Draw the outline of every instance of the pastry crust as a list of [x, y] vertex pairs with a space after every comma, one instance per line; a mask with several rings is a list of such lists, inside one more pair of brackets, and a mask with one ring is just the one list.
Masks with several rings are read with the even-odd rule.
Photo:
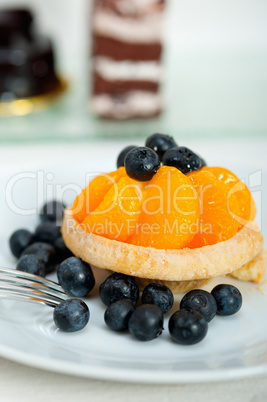
[[[250, 281], [258, 284], [264, 281], [265, 277], [267, 254], [267, 250], [262, 249], [252, 260], [238, 269], [227, 275], [229, 276], [242, 281]], [[139, 287], [141, 291], [148, 285], [152, 283], [156, 283], [167, 286], [173, 293], [180, 293], [187, 292], [194, 289], [198, 289], [204, 286], [216, 278], [214, 277], [206, 279], [193, 280], [189, 281], [163, 281], [155, 279], [150, 279], [140, 278], [136, 277]], [[114, 271], [109, 271], [111, 275]]]
[[267, 252], [266, 250], [262, 249], [256, 256], [253, 260], [244, 265], [240, 268], [234, 271], [230, 274], [229, 273], [230, 276], [239, 280], [246, 281], [250, 281], [256, 283], [260, 283], [264, 280], [266, 268]]
[[[229, 274], [227, 275], [242, 281], [250, 281], [258, 284], [264, 281], [265, 277], [267, 255], [267, 251], [262, 249], [251, 261]], [[142, 290], [150, 283], [158, 283], [166, 286], [171, 289], [173, 293], [178, 293], [187, 292], [194, 289], [200, 288], [204, 286], [211, 281], [215, 279], [213, 276], [212, 278], [196, 280], [186, 281], [165, 281], [155, 280], [140, 278], [136, 278], [138, 282], [140, 290]]]
[[202, 288], [204, 286], [214, 279], [215, 278], [202, 279], [198, 280], [186, 281], [169, 281], [151, 280], [140, 278], [136, 278], [139, 286], [139, 289], [142, 291], [145, 287], [151, 283], [156, 283], [161, 284], [166, 286], [174, 293], [181, 293], [190, 291], [190, 290]]
[[66, 245], [76, 256], [89, 263], [97, 267], [114, 271], [141, 278], [148, 280], [173, 281], [185, 281], [206, 280], [213, 277], [228, 274], [240, 268], [251, 261], [259, 253], [263, 246], [263, 237], [256, 223], [251, 221], [245, 226], [232, 238], [223, 242], [210, 246], [205, 246], [197, 249], [161, 250], [149, 247], [143, 247], [108, 239], [104, 237], [83, 231], [72, 216], [72, 212], [70, 208], [66, 208], [62, 226], [62, 235]]

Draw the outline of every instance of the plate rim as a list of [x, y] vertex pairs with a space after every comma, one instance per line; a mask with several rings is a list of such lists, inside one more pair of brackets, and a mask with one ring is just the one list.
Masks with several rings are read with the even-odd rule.
[[236, 368], [228, 369], [209, 370], [207, 376], [207, 370], [193, 370], [187, 371], [179, 370], [153, 371], [138, 369], [129, 369], [113, 367], [112, 370], [108, 367], [90, 365], [82, 363], [73, 363], [51, 357], [41, 356], [35, 353], [29, 354], [23, 351], [4, 345], [0, 342], [0, 356], [17, 363], [51, 372], [85, 378], [107, 381], [113, 381], [127, 383], [157, 384], [168, 385], [198, 383], [222, 382], [255, 377], [261, 377], [267, 374], [267, 363], [251, 367]]

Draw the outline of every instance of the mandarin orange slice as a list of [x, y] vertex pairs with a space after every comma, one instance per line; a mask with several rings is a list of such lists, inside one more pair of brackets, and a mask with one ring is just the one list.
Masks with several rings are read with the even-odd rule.
[[173, 167], [162, 166], [152, 179], [145, 186], [144, 198], [136, 232], [126, 241], [136, 245], [152, 247], [159, 249], [177, 249], [182, 248], [194, 237], [194, 226], [196, 225], [199, 213], [198, 208], [199, 204], [197, 194], [195, 189], [188, 177], [183, 174], [177, 169]]
[[234, 193], [229, 198], [229, 191], [228, 186], [214, 176], [211, 172], [202, 169], [191, 173], [187, 175], [194, 185], [198, 193], [200, 208], [200, 218], [198, 227], [198, 231], [192, 240], [187, 246], [190, 248], [196, 248], [208, 245], [212, 245], [230, 238], [234, 236], [238, 231], [239, 223], [236, 218], [240, 213], [239, 203]]
[[81, 223], [89, 213], [95, 210], [103, 200], [104, 197], [114, 184], [118, 182], [121, 178], [127, 176], [126, 172], [124, 167], [121, 167], [115, 171], [107, 174], [102, 174], [94, 178], [84, 190], [75, 198], [72, 209], [72, 213], [74, 218], [77, 222]]
[[100, 204], [90, 213], [86, 216], [81, 225], [86, 232], [89, 232], [106, 237], [113, 240], [124, 241], [134, 232], [139, 215], [141, 211], [141, 207], [143, 196], [142, 188], [143, 184], [136, 181], [128, 177], [123, 177], [114, 185], [110, 189], [106, 194]]
[[222, 182], [227, 186], [229, 191], [229, 195], [234, 194], [238, 200], [240, 208], [240, 216], [238, 217], [239, 223], [239, 230], [246, 224], [250, 221], [255, 219], [256, 214], [256, 208], [255, 203], [250, 191], [244, 182], [243, 182], [233, 173], [229, 170], [225, 168], [219, 167], [205, 167], [201, 170], [207, 171], [213, 174], [216, 178]]

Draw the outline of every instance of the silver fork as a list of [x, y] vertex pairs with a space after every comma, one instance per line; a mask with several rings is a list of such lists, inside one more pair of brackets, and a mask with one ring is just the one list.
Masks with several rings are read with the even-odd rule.
[[54, 307], [63, 301], [69, 298], [59, 284], [50, 280], [15, 269], [5, 268], [0, 267], [0, 298], [6, 298], [14, 300], [27, 301], [40, 304], [41, 303], [49, 306]]

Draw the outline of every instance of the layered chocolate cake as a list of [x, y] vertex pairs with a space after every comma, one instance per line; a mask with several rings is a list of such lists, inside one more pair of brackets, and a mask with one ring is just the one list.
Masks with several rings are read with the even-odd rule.
[[158, 115], [162, 108], [162, 102], [159, 90], [162, 73], [161, 59], [162, 49], [162, 26], [165, 3], [163, 0], [94, 0], [94, 5], [92, 18], [93, 58], [93, 83], [91, 107], [98, 116], [117, 119], [124, 119], [138, 117], [150, 117]]
[[36, 35], [33, 25], [33, 15], [27, 10], [11, 9], [9, 10], [0, 10], [0, 102], [9, 101], [17, 99], [32, 97], [49, 93], [56, 90], [60, 86], [60, 82], [55, 72], [55, 68], [54, 53], [51, 41], [47, 38]]

